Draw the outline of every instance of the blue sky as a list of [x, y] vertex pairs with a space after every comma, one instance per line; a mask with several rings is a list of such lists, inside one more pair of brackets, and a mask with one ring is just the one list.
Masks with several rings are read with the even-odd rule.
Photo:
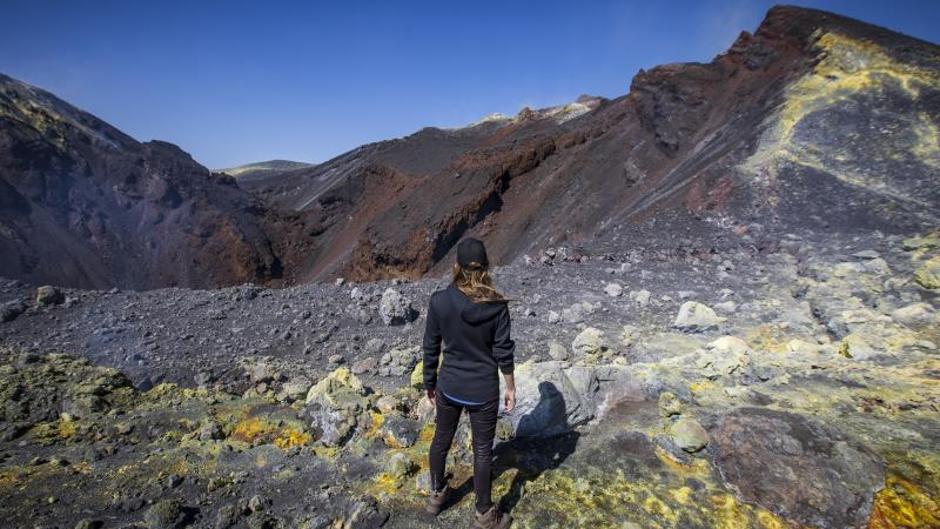
[[[274, 158], [320, 162], [367, 142], [403, 136], [425, 126], [461, 126], [492, 112], [514, 113], [524, 106], [546, 106], [570, 101], [583, 93], [613, 97], [626, 93], [635, 71], [668, 62], [706, 61], [726, 48], [743, 28], [753, 32], [772, 2], [736, 0], [672, 2], [557, 2], [549, 0], [530, 2], [319, 2], [101, 1], [0, 0], [0, 71], [53, 92], [141, 140], [161, 139], [178, 144], [205, 165], [215, 168]], [[940, 42], [940, 1], [831, 1], [796, 2], [859, 18], [934, 42]]]

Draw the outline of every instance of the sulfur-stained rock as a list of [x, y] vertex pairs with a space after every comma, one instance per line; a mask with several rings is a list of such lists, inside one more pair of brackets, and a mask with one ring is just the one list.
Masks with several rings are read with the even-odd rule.
[[738, 492], [742, 500], [756, 504], [782, 517], [807, 526], [825, 529], [862, 528], [866, 526], [874, 493], [884, 485], [884, 466], [878, 456], [847, 438], [832, 425], [825, 425], [797, 414], [761, 408], [740, 408], [725, 414], [712, 431], [709, 452], [724, 481]]
[[423, 361], [419, 361], [419, 362], [415, 364], [413, 368], [409, 378], [409, 382], [410, 386], [416, 389], [421, 389], [424, 387], [423, 372]]
[[548, 353], [550, 357], [554, 360], [561, 361], [567, 360], [569, 356], [569, 352], [565, 346], [556, 340], [550, 340], [548, 344]]
[[918, 302], [893, 310], [890, 317], [895, 321], [910, 326], [925, 325], [935, 320], [936, 314], [934, 309], [930, 304], [922, 302]]
[[670, 433], [672, 438], [678, 447], [687, 452], [692, 453], [699, 451], [707, 445], [709, 441], [709, 436], [707, 432], [698, 422], [691, 418], [685, 417], [681, 417], [670, 426]]
[[397, 452], [390, 457], [385, 467], [386, 473], [396, 479], [402, 479], [408, 476], [418, 469], [418, 467], [405, 453]]
[[702, 374], [710, 379], [733, 374], [750, 364], [750, 347], [740, 338], [733, 336], [723, 336], [709, 343], [698, 355], [695, 362], [696, 367], [701, 370]]
[[660, 414], [664, 419], [675, 415], [680, 415], [682, 411], [682, 404], [673, 392], [665, 391], [659, 395], [658, 402], [658, 406]]
[[361, 381], [345, 367], [335, 370], [311, 388], [307, 395], [306, 404], [302, 415], [310, 420], [310, 426], [318, 435], [318, 440], [328, 446], [340, 446], [350, 438], [369, 405], [365, 389]]
[[838, 349], [839, 354], [847, 358], [852, 358], [858, 360], [869, 360], [878, 355], [885, 352], [871, 343], [872, 336], [863, 335], [862, 333], [851, 333], [844, 338], [840, 343]]
[[940, 256], [935, 256], [921, 265], [915, 272], [914, 277], [915, 281], [921, 286], [928, 289], [940, 289]]
[[696, 332], [716, 328], [720, 323], [724, 322], [727, 318], [720, 317], [709, 307], [701, 303], [693, 301], [687, 301], [682, 304], [675, 320], [672, 326], [685, 331]]
[[593, 327], [587, 327], [577, 335], [572, 344], [572, 348], [576, 356], [581, 356], [595, 354], [602, 352], [608, 349], [608, 344], [603, 331]]

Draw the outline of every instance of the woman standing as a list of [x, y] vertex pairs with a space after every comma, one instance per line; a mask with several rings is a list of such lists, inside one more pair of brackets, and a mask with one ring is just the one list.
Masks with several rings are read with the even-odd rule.
[[[466, 408], [470, 419], [474, 457], [474, 472], [473, 481], [476, 498], [476, 511], [472, 529], [508, 528], [513, 518], [500, 512], [491, 499], [493, 446], [499, 401], [498, 372], [502, 372], [506, 383], [503, 408], [508, 412], [515, 406], [514, 365], [514, 343], [510, 336], [510, 317], [506, 300], [493, 286], [484, 244], [477, 239], [467, 238], [458, 243], [452, 283], [446, 288], [435, 292], [430, 298], [423, 344], [424, 385], [429, 399], [436, 407], [436, 428], [429, 454], [431, 490], [427, 511], [435, 515], [441, 511], [451, 492], [445, 481], [445, 460], [452, 443], [461, 413]], [[441, 362], [441, 339], [445, 344]]]

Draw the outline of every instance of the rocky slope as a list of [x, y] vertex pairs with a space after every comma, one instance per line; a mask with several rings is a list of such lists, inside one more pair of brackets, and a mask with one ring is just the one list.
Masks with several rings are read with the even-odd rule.
[[[500, 287], [513, 296], [513, 327], [518, 346], [518, 409], [500, 420], [495, 494], [517, 516], [517, 527], [706, 528], [926, 528], [940, 525], [940, 360], [940, 231], [907, 238], [891, 235], [839, 236], [805, 231], [757, 245], [749, 232], [713, 251], [703, 252], [691, 241], [615, 254], [596, 248], [559, 247], [496, 271]], [[3, 283], [0, 364], [0, 514], [10, 527], [447, 527], [464, 523], [472, 507], [467, 423], [463, 424], [449, 464], [458, 493], [455, 503], [435, 521], [422, 513], [432, 413], [413, 382], [420, 367], [417, 349], [428, 293], [444, 281], [314, 285], [275, 289], [241, 287], [211, 291], [173, 289], [142, 292], [33, 289], [13, 280]]]
[[753, 220], [784, 231], [795, 225], [842, 231], [880, 229], [895, 232], [932, 226], [937, 223], [940, 102], [940, 47], [853, 20], [813, 10], [784, 7], [772, 9], [754, 34], [743, 33], [729, 50], [706, 64], [670, 64], [637, 74], [627, 95], [610, 101], [585, 97], [570, 105], [536, 111], [525, 109], [512, 119], [497, 115], [460, 130], [425, 129], [405, 138], [368, 145], [309, 170], [299, 171], [267, 196], [278, 206], [306, 213], [316, 239], [313, 253], [292, 267], [300, 281], [341, 275], [361, 279], [420, 275], [445, 269], [454, 242], [468, 233], [486, 238], [497, 262], [507, 262], [527, 252], [564, 241], [615, 240], [636, 229], [636, 221], [675, 212], [678, 221], [661, 223], [661, 232], [695, 230], [708, 223], [740, 228]]
[[[436, 274], [447, 268], [454, 242], [468, 234], [487, 238], [495, 261], [501, 263], [558, 243], [603, 240], [615, 245], [642, 232], [654, 239], [667, 232], [709, 233], [713, 227], [741, 230], [755, 221], [781, 234], [796, 226], [833, 231], [881, 230], [899, 234], [937, 225], [940, 187], [940, 48], [875, 26], [807, 8], [773, 8], [753, 35], [744, 31], [730, 49], [709, 63], [670, 64], [637, 73], [627, 95], [611, 100], [585, 96], [570, 104], [538, 110], [525, 109], [513, 117], [495, 115], [460, 129], [427, 128], [407, 137], [363, 146], [318, 166], [287, 169], [282, 162], [255, 167], [234, 185], [230, 178], [208, 172], [175, 147], [157, 142], [142, 144], [42, 91], [3, 77], [0, 112], [0, 248], [5, 256], [0, 273], [32, 282], [79, 286], [148, 288], [171, 285], [209, 287], [247, 282], [293, 284], [339, 277], [368, 280]], [[644, 230], [642, 221], [657, 218], [657, 230]]]
[[0, 75], [0, 235], [0, 273], [33, 282], [49, 282], [69, 286], [147, 288], [172, 285], [189, 286], [218, 285], [276, 278], [281, 274], [280, 260], [268, 233], [278, 225], [264, 218], [260, 205], [237, 187], [231, 177], [210, 172], [173, 145], [157, 141], [140, 143], [94, 117], [36, 88]]

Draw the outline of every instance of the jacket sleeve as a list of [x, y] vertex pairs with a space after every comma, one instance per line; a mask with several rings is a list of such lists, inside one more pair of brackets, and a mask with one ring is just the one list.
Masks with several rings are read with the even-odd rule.
[[442, 337], [439, 324], [432, 297], [429, 301], [426, 320], [426, 325], [423, 340], [423, 380], [425, 389], [430, 390], [436, 388], [438, 369], [441, 350], [441, 345]]
[[514, 370], [514, 356], [515, 344], [511, 337], [511, 323], [509, 311], [507, 304], [497, 317], [493, 348], [493, 354], [500, 371], [504, 374], [512, 374]]

